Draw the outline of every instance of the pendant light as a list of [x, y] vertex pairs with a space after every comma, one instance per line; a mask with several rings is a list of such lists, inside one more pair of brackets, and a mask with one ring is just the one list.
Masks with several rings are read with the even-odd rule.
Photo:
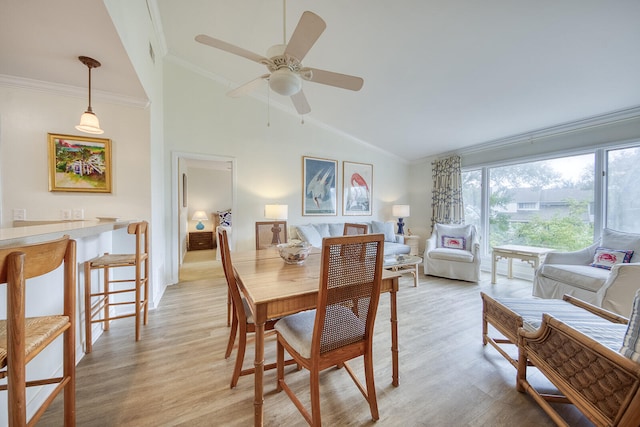
[[100, 62], [92, 58], [84, 56], [80, 56], [78, 59], [89, 68], [89, 73], [88, 98], [89, 101], [87, 110], [82, 114], [79, 126], [75, 126], [77, 130], [87, 133], [94, 134], [103, 134], [104, 132], [100, 127], [98, 117], [93, 113], [91, 105], [91, 69], [96, 68], [101, 66]]

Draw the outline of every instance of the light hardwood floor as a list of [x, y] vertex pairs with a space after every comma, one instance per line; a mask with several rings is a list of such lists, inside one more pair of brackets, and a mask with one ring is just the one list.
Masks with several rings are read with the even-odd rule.
[[[414, 289], [411, 276], [402, 276], [398, 295], [400, 358], [400, 387], [391, 386], [389, 299], [387, 295], [381, 298], [376, 325], [374, 364], [380, 419], [375, 423], [371, 420], [368, 405], [344, 370], [330, 369], [321, 374], [321, 398], [323, 422], [328, 426], [551, 426], [552, 422], [530, 397], [514, 390], [516, 370], [492, 348], [481, 346], [481, 290], [491, 295], [527, 297], [532, 283], [499, 277], [498, 284], [491, 286], [489, 274], [484, 273], [479, 285], [420, 275], [420, 286]], [[202, 265], [206, 277], [182, 282], [168, 288], [158, 308], [150, 312], [149, 325], [143, 328], [141, 342], [135, 343], [131, 319], [118, 320], [95, 343], [93, 353], [81, 359], [77, 369], [77, 425], [82, 426], [247, 426], [253, 425], [253, 376], [241, 377], [237, 387], [231, 391], [229, 384], [235, 353], [227, 361], [223, 357], [229, 330], [226, 325], [226, 287], [220, 265]], [[302, 426], [306, 423], [284, 393], [275, 393], [275, 371], [265, 373], [265, 426]], [[308, 373], [290, 367], [287, 375], [291, 387], [308, 397]], [[591, 426], [575, 408], [569, 405], [556, 405], [572, 426]], [[61, 426], [61, 401], [56, 401], [38, 425]], [[272, 337], [266, 344], [266, 362], [275, 360], [275, 343]], [[244, 366], [252, 365], [253, 344], [249, 343]], [[361, 358], [350, 363], [361, 374]], [[535, 379], [542, 384], [545, 380], [538, 374]]]

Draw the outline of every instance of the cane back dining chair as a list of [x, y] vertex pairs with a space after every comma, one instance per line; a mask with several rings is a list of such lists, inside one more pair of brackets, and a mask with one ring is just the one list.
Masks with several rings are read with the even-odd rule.
[[[6, 378], [6, 383], [0, 386], [0, 390], [7, 390], [7, 402], [8, 426], [19, 427], [35, 424], [57, 395], [63, 390], [64, 404], [64, 426], [75, 426], [75, 347], [76, 325], [75, 317], [76, 295], [76, 242], [65, 236], [57, 240], [17, 247], [0, 248], [0, 284], [7, 284], [7, 320], [0, 320], [0, 378]], [[63, 306], [60, 314], [27, 318], [25, 313], [33, 310], [26, 307], [27, 281], [58, 269], [62, 267]], [[57, 341], [62, 334], [63, 372], [61, 377], [32, 380], [27, 380], [27, 364], [49, 345]], [[56, 385], [41, 405], [27, 419], [27, 408], [26, 391], [27, 387], [43, 386], [48, 384]], [[56, 277], [55, 274], [37, 279], [40, 284], [48, 286], [53, 285]]]
[[[86, 338], [85, 353], [92, 353], [92, 328], [94, 323], [102, 323], [104, 331], [108, 330], [112, 320], [130, 317], [135, 317], [135, 340], [140, 341], [140, 323], [147, 324], [148, 318], [149, 276], [149, 226], [146, 220], [129, 224], [127, 230], [129, 234], [135, 235], [135, 253], [123, 254], [111, 254], [107, 253], [84, 262], [84, 272], [85, 328]], [[136, 273], [124, 273], [133, 275], [125, 279], [113, 279], [111, 275], [111, 269], [123, 267], [134, 268]], [[91, 272], [97, 269], [102, 269], [104, 273], [103, 287], [94, 291], [91, 278]], [[113, 307], [133, 306], [133, 312], [119, 313], [113, 312]], [[127, 282], [131, 285], [120, 285]]]
[[271, 247], [281, 243], [285, 243], [288, 241], [287, 234], [287, 221], [261, 221], [255, 223], [255, 230], [256, 234], [255, 241], [257, 250]]
[[[383, 234], [363, 235], [323, 238], [320, 278], [317, 309], [282, 317], [276, 324], [277, 340], [277, 391], [284, 390], [309, 424], [313, 426], [321, 426], [319, 386], [319, 375], [321, 371], [333, 366], [344, 367], [368, 402], [373, 420], [379, 419], [374, 378], [372, 352], [373, 329], [380, 294], [383, 254]], [[310, 372], [311, 414], [284, 380], [284, 350], [290, 354], [295, 362]], [[364, 355], [364, 369], [366, 381], [366, 388], [362, 385], [346, 361]]]
[[368, 232], [368, 224], [346, 223], [344, 225], [343, 235], [356, 235], [367, 234]]
[[[255, 368], [242, 369], [246, 349], [247, 333], [255, 333], [255, 326], [251, 312], [246, 299], [241, 296], [236, 279], [231, 260], [226, 230], [220, 227], [218, 230], [219, 249], [221, 253], [222, 262], [229, 293], [232, 301], [232, 317], [230, 334], [225, 354], [225, 358], [229, 358], [233, 349], [236, 335], [238, 335], [238, 346], [234, 368], [230, 385], [230, 389], [236, 386], [240, 376], [252, 374], [255, 372]], [[265, 331], [273, 330], [276, 319], [267, 321], [265, 325]], [[264, 369], [267, 370], [276, 368], [276, 363], [266, 364]], [[294, 361], [289, 360], [285, 363], [290, 365]]]

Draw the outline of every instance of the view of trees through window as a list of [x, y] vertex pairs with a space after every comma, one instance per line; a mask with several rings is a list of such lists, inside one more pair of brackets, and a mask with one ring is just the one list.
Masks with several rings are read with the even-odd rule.
[[607, 160], [607, 227], [617, 230], [636, 233], [640, 233], [640, 190], [634, 173], [640, 164], [640, 147], [627, 148], [607, 151]]
[[[593, 213], [594, 197], [594, 154], [588, 154], [561, 158], [488, 168], [489, 196], [488, 206], [489, 240], [489, 248], [498, 245], [511, 244], [546, 247], [564, 251], [581, 249], [593, 243], [594, 217]], [[478, 169], [463, 172], [463, 198], [465, 205], [465, 222], [475, 224], [478, 229], [482, 230], [482, 171]]]

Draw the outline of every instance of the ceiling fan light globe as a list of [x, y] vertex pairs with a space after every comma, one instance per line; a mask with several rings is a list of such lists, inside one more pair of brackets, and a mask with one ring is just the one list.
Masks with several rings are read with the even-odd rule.
[[274, 71], [269, 78], [269, 85], [272, 90], [277, 93], [284, 96], [290, 96], [299, 92], [302, 87], [302, 81], [299, 76], [288, 69], [285, 68]]
[[78, 130], [86, 133], [95, 134], [103, 134], [104, 132], [100, 127], [98, 118], [94, 113], [89, 111], [85, 111], [81, 117], [80, 124], [74, 127]]

